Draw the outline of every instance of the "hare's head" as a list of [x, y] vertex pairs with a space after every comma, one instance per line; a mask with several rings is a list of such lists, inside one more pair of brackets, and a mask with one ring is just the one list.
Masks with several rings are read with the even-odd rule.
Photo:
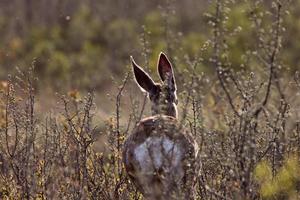
[[155, 83], [149, 75], [139, 66], [135, 62], [131, 56], [131, 58], [135, 79], [137, 83], [140, 87], [142, 91], [147, 92], [152, 105], [151, 109], [153, 115], [158, 114], [162, 114], [170, 116], [177, 118], [177, 106], [176, 85], [172, 66], [168, 59], [164, 53], [160, 53], [158, 61], [158, 73], [161, 79], [161, 83]]

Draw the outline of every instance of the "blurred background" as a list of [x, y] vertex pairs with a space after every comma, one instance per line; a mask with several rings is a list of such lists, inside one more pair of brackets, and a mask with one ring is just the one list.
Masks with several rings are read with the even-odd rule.
[[[200, 149], [200, 158], [204, 168], [198, 178], [197, 195], [203, 199], [300, 199], [300, 178], [299, 174], [300, 140], [300, 0], [14, 0], [0, 0], [0, 199], [97, 199], [104, 196], [108, 199], [141, 199], [133, 186], [127, 179], [122, 166], [122, 145], [125, 138], [142, 118], [149, 115], [149, 102], [133, 80], [129, 56], [133, 56], [138, 64], [151, 74], [155, 81], [159, 81], [156, 68], [159, 52], [166, 52], [174, 68], [179, 100], [179, 119], [197, 139]], [[32, 66], [37, 80], [32, 78]], [[96, 95], [87, 95], [92, 90]]]
[[[198, 68], [198, 72], [203, 72], [209, 76], [215, 73], [209, 61], [211, 54], [211, 45], [203, 51], [201, 50], [212, 37], [212, 31], [208, 24], [210, 17], [209, 13], [214, 9], [209, 0], [167, 0], [163, 1], [159, 0], [59, 0], [0, 0], [0, 79], [5, 80], [10, 73], [15, 74], [17, 67], [25, 71], [34, 64], [36, 74], [39, 79], [37, 90], [38, 94], [47, 98], [42, 102], [46, 104], [49, 100], [48, 96], [55, 91], [61, 92], [74, 91], [88, 91], [94, 89], [99, 94], [100, 98], [112, 91], [115, 85], [113, 79], [117, 82], [121, 80], [129, 69], [129, 56], [133, 54], [138, 63], [152, 72], [156, 72], [157, 57], [160, 51], [164, 51], [171, 59], [177, 71], [187, 69], [186, 57], [191, 58], [201, 57], [203, 61]], [[237, 0], [233, 7], [230, 7], [226, 28], [235, 35], [226, 41], [227, 48], [231, 51], [226, 57], [234, 69], [243, 68], [244, 56], [251, 49], [255, 49], [256, 40], [249, 14], [251, 3]], [[284, 26], [286, 31], [283, 38], [282, 67], [291, 74], [300, 67], [300, 39], [300, 1], [294, 1], [290, 7], [289, 14], [284, 16]], [[265, 1], [265, 7], [271, 6], [270, 1]]]

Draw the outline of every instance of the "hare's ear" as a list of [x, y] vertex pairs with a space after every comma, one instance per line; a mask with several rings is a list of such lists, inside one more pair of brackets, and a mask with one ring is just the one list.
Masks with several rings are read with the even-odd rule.
[[155, 84], [153, 80], [151, 78], [141, 67], [136, 64], [132, 56], [130, 56], [133, 68], [133, 72], [134, 72], [135, 79], [137, 83], [140, 87], [142, 91], [150, 93], [154, 90], [155, 90]]
[[159, 56], [158, 65], [158, 72], [160, 77], [163, 82], [166, 80], [168, 81], [167, 84], [168, 82], [169, 87], [175, 90], [176, 90], [176, 86], [175, 79], [172, 66], [170, 62], [165, 54], [161, 52]]

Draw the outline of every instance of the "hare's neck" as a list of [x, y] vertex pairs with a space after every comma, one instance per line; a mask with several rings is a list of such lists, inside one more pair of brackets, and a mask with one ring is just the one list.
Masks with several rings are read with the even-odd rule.
[[151, 108], [152, 112], [152, 115], [156, 115], [159, 114], [164, 115], [171, 116], [175, 118], [179, 117], [177, 115], [177, 108], [175, 104], [173, 103], [167, 103], [169, 104], [156, 105], [158, 104], [153, 104]]

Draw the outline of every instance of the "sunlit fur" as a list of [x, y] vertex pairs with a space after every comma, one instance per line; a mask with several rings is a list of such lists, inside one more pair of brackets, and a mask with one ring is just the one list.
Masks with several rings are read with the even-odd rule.
[[181, 126], [177, 119], [177, 107], [176, 84], [171, 64], [165, 55], [162, 52], [159, 57], [158, 68], [159, 75], [161, 79], [161, 83], [155, 83], [149, 75], [131, 59], [133, 66], [134, 77], [137, 84], [143, 92], [147, 92], [151, 103], [152, 116], [142, 119], [136, 126], [124, 142], [123, 159], [125, 168], [130, 179], [147, 200], [163, 200], [194, 199], [194, 192], [196, 168], [196, 159], [198, 151], [197, 144], [188, 130]]
[[167, 84], [156, 84], [156, 88], [154, 92], [149, 93], [149, 98], [152, 104], [151, 107], [152, 115], [161, 114], [174, 117], [176, 118], [178, 117], [177, 108], [177, 99], [176, 90], [171, 91], [173, 90], [170, 88], [169, 88]]

